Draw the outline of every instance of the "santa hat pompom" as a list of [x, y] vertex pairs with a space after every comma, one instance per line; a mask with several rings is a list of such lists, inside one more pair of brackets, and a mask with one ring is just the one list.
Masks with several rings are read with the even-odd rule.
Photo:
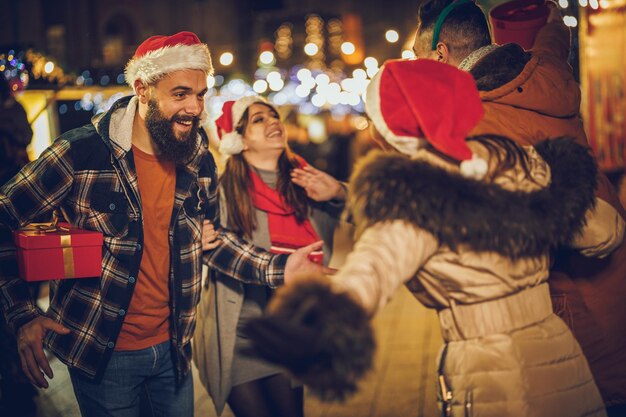
[[238, 133], [234, 131], [234, 132], [227, 133], [222, 136], [219, 145], [219, 153], [226, 155], [231, 155], [238, 154], [242, 152], [244, 147], [243, 140], [242, 136]]
[[462, 176], [468, 178], [473, 179], [480, 180], [484, 178], [488, 170], [488, 164], [486, 160], [481, 158], [475, 154], [472, 154], [472, 158], [468, 160], [465, 160], [460, 163], [460, 172]]

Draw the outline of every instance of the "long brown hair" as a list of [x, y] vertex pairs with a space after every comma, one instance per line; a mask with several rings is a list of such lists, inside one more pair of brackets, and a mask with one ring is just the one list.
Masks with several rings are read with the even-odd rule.
[[[228, 221], [228, 228], [245, 237], [250, 238], [257, 226], [255, 212], [250, 195], [250, 191], [253, 187], [249, 172], [252, 168], [241, 153], [230, 156], [226, 164], [224, 171], [220, 179], [220, 185], [226, 201]], [[285, 203], [294, 209], [296, 219], [299, 224], [308, 217], [308, 199], [303, 189], [291, 182], [290, 171], [300, 166], [298, 159], [287, 146], [280, 156], [278, 162], [277, 190]], [[248, 109], [243, 114], [241, 121], [236, 128], [237, 133], [244, 135], [248, 122]], [[273, 107], [264, 103], [256, 103], [265, 105], [275, 111]]]
[[489, 176], [491, 180], [501, 175], [505, 172], [513, 169], [517, 166], [520, 166], [524, 172], [526, 177], [534, 182], [536, 182], [533, 178], [530, 171], [528, 155], [520, 145], [507, 137], [499, 135], [482, 135], [467, 138], [467, 141], [476, 141], [483, 145], [487, 150], [490, 158], [496, 158], [496, 168]]

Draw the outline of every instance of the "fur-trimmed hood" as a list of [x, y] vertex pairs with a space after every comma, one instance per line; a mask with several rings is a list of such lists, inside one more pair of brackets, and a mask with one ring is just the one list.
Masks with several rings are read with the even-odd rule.
[[500, 87], [512, 81], [520, 75], [526, 65], [532, 58], [531, 54], [518, 45], [512, 43], [498, 47], [492, 52], [486, 55], [473, 66], [469, 72], [474, 77], [477, 86], [480, 91], [490, 91]]
[[475, 80], [483, 101], [491, 101], [516, 107], [555, 117], [571, 117], [579, 113], [580, 92], [567, 63], [548, 54], [524, 51], [518, 44], [506, 44], [488, 54], [478, 61], [470, 71]]
[[363, 221], [367, 224], [388, 220], [405, 220], [433, 234], [441, 243], [454, 249], [461, 245], [478, 252], [492, 251], [514, 259], [539, 256], [554, 247], [568, 243], [583, 228], [585, 211], [593, 206], [597, 171], [596, 163], [587, 148], [577, 144], [570, 137], [541, 142], [535, 148], [550, 167], [552, 180], [548, 187], [535, 192], [508, 191], [495, 184], [466, 179], [460, 175], [402, 155], [373, 152], [356, 168], [351, 180], [350, 203], [357, 226]]

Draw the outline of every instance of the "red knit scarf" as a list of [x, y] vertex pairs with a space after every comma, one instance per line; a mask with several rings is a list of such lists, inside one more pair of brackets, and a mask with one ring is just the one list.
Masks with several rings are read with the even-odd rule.
[[[250, 169], [250, 176], [252, 180], [252, 185], [249, 190], [254, 207], [267, 213], [272, 253], [288, 254], [292, 253], [297, 249], [320, 240], [312, 225], [307, 218], [301, 223], [297, 222], [294, 209], [285, 202], [278, 191], [273, 189], [263, 182], [263, 181], [255, 171]], [[310, 253], [309, 258], [314, 262], [321, 264], [323, 259], [323, 253], [321, 250]]]

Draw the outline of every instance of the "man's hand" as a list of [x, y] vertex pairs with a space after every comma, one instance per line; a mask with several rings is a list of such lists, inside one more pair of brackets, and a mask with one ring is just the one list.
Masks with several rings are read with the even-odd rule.
[[17, 338], [18, 350], [21, 361], [22, 369], [26, 376], [32, 384], [40, 388], [48, 388], [48, 383], [45, 378], [43, 372], [49, 379], [53, 378], [53, 373], [43, 349], [43, 339], [47, 331], [53, 331], [58, 334], [68, 335], [71, 331], [47, 317], [39, 316], [21, 327], [18, 332]]
[[296, 281], [298, 276], [304, 276], [319, 275], [320, 273], [329, 274], [336, 272], [336, 270], [322, 266], [311, 261], [308, 257], [311, 252], [322, 249], [323, 245], [323, 241], [319, 241], [304, 247], [300, 248], [290, 255], [288, 257], [285, 267], [284, 278], [285, 284]]
[[202, 247], [203, 251], [206, 251], [214, 249], [220, 245], [221, 241], [218, 237], [220, 233], [214, 229], [214, 225], [208, 220], [204, 220], [202, 230]]
[[335, 178], [328, 174], [316, 169], [311, 166], [291, 170], [291, 181], [304, 189], [308, 197], [315, 201], [327, 201], [333, 199], [345, 200], [345, 193], [344, 189], [341, 185]]

